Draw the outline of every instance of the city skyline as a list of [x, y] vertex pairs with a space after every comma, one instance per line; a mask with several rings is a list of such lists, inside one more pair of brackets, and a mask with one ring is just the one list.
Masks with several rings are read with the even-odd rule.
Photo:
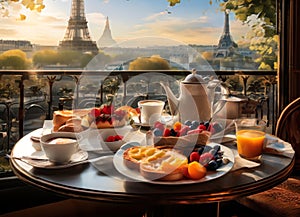
[[[177, 42], [188, 44], [211, 45], [216, 45], [223, 32], [224, 22], [224, 13], [219, 10], [215, 0], [211, 6], [208, 0], [195, 0], [183, 1], [174, 7], [169, 7], [167, 0], [156, 0], [154, 4], [146, 0], [85, 0], [85, 13], [88, 25], [90, 35], [93, 41], [97, 41], [102, 34], [105, 26], [106, 18], [108, 16], [113, 39], [122, 44], [127, 41], [142, 41], [144, 46], [146, 46], [143, 40], [135, 40], [138, 39], [152, 37], [160, 38], [169, 40], [170, 43]], [[16, 3], [8, 17], [1, 17], [0, 39], [9, 40], [28, 40], [35, 44], [56, 46], [63, 38], [66, 31], [71, 10], [71, 0], [44, 0], [46, 7], [41, 13], [33, 12], [22, 9]], [[230, 30], [233, 37], [236, 42], [240, 41], [249, 28], [238, 21], [234, 19], [234, 14], [230, 13]], [[23, 12], [27, 18], [23, 21], [17, 20], [17, 15]], [[136, 44], [133, 46], [142, 46]]]

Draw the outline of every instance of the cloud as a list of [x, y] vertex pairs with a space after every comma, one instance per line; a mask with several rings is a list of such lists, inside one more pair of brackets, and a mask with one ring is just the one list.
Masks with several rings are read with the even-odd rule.
[[67, 21], [64, 17], [52, 16], [48, 14], [41, 13], [31, 12], [29, 16], [23, 21], [19, 21], [13, 16], [6, 18], [2, 18], [1, 25], [0, 38], [12, 40], [28, 40], [35, 44], [53, 45], [57, 45], [60, 40], [62, 40], [67, 26]]
[[[223, 22], [221, 27], [216, 25], [212, 25], [212, 22], [210, 22], [210, 18], [206, 16], [201, 16], [196, 19], [192, 20], [188, 19], [181, 19], [174, 17], [167, 18], [165, 19], [149, 20], [150, 22], [135, 26], [133, 31], [126, 36], [129, 37], [136, 37], [137, 35], [162, 37], [166, 37], [175, 40], [179, 40], [185, 43], [192, 44], [214, 45], [218, 44], [219, 39], [223, 32]], [[240, 39], [248, 30], [248, 26], [243, 26], [241, 22], [237, 21], [232, 21], [230, 24], [231, 29], [231, 33], [236, 40]]]
[[105, 16], [101, 13], [87, 13], [86, 16], [87, 21], [90, 23], [95, 23], [99, 25], [99, 24], [104, 23], [105, 23], [106, 17], [107, 16]]
[[149, 16], [144, 19], [145, 21], [149, 21], [154, 20], [162, 16], [168, 15], [170, 12], [167, 10], [163, 11], [162, 11], [158, 13], [153, 14]]

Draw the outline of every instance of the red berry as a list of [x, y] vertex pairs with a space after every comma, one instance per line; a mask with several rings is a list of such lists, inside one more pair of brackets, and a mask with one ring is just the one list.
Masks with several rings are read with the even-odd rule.
[[200, 155], [199, 161], [202, 165], [206, 167], [207, 166], [208, 166], [209, 161], [213, 159], [214, 159], [214, 157], [211, 153], [207, 152], [204, 153]]
[[106, 105], [101, 109], [101, 113], [106, 114], [112, 114], [114, 110], [114, 107], [111, 105]]
[[207, 131], [209, 131], [213, 128], [212, 125], [213, 124], [209, 124], [207, 128]]
[[200, 124], [198, 127], [198, 129], [206, 130], [206, 126], [204, 124]]
[[160, 122], [158, 121], [154, 123], [154, 128], [156, 128], [162, 131], [164, 131], [164, 125]]
[[187, 134], [190, 129], [188, 126], [184, 126], [184, 127], [180, 129], [180, 130], [177, 134], [177, 136], [182, 136], [187, 135]]
[[164, 137], [166, 137], [170, 136], [171, 132], [172, 131], [168, 128], [165, 128], [163, 134]]
[[98, 117], [99, 115], [100, 117], [100, 110], [96, 108], [94, 108], [90, 111], [90, 115], [94, 118]]
[[108, 136], [106, 140], [106, 142], [114, 142], [115, 140], [115, 136]]
[[198, 152], [192, 152], [189, 157], [190, 162], [196, 161], [199, 162], [200, 156]]
[[114, 141], [118, 141], [123, 139], [123, 136], [119, 135], [115, 135], [117, 136], [114, 136]]

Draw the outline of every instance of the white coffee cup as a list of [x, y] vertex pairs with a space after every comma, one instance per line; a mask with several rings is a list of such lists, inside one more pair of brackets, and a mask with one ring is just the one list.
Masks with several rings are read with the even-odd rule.
[[138, 107], [140, 108], [141, 112], [141, 123], [147, 125], [153, 125], [155, 122], [160, 120], [165, 103], [164, 101], [156, 100], [143, 100], [138, 102]]

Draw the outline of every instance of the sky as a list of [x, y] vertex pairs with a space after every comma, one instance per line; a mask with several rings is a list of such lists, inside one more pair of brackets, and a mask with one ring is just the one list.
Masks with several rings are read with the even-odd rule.
[[[130, 41], [147, 37], [152, 37], [163, 38], [185, 44], [212, 45], [217, 45], [219, 39], [222, 34], [224, 25], [224, 13], [219, 10], [217, 0], [212, 0], [212, 5], [209, 4], [209, 0], [181, 0], [181, 3], [171, 8], [166, 0], [85, 0], [85, 13], [88, 24], [88, 28], [90, 36], [93, 41], [98, 41], [104, 31], [106, 17], [108, 16], [113, 39], [121, 44]], [[67, 27], [69, 18], [71, 13], [71, 4], [72, 0], [44, 0], [45, 8], [41, 13], [33, 12], [23, 8], [18, 4], [13, 4], [10, 8], [9, 15], [1, 18], [0, 39], [7, 40], [29, 40], [32, 44], [47, 45], [58, 45], [59, 41], [63, 40]], [[248, 27], [235, 19], [233, 12], [230, 15], [230, 32], [236, 42], [240, 41], [243, 35], [248, 31]], [[22, 21], [18, 19], [20, 13], [25, 14], [27, 18]]]

